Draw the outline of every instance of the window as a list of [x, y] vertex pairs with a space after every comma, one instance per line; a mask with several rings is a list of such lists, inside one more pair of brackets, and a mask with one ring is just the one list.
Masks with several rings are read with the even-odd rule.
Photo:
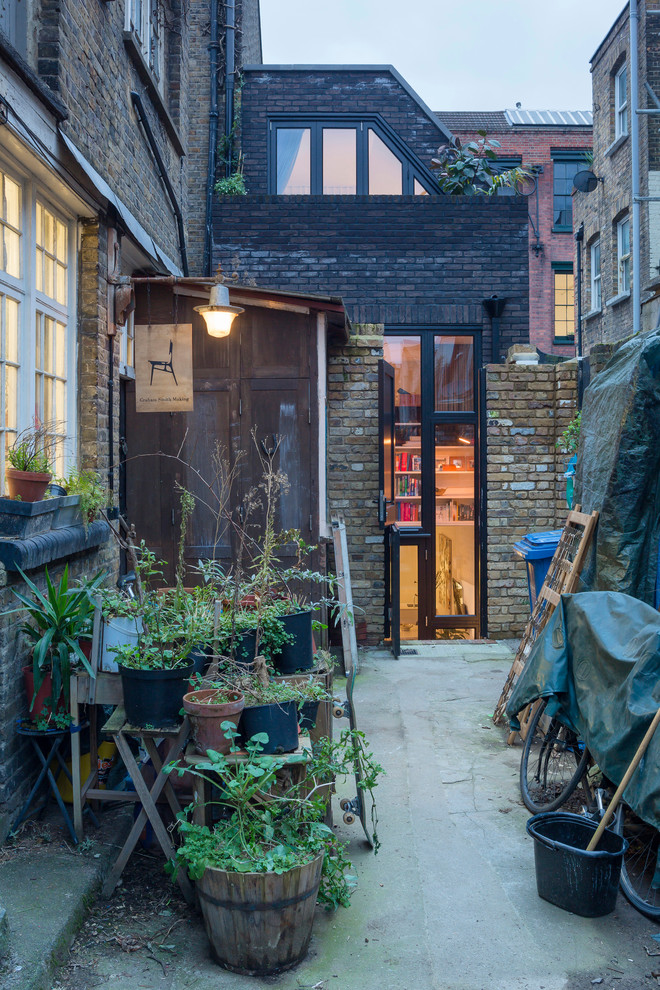
[[328, 115], [317, 119], [303, 118], [273, 119], [269, 125], [269, 189], [277, 195], [427, 195], [437, 189], [437, 182], [421, 161], [417, 160], [385, 122], [379, 119], [366, 120], [350, 115]]
[[627, 87], [627, 69], [625, 63], [620, 70], [616, 73], [614, 80], [615, 129], [615, 139], [628, 134], [628, 110]]
[[572, 194], [573, 180], [576, 172], [585, 167], [585, 159], [575, 156], [575, 151], [570, 158], [561, 154], [553, 152], [553, 231], [568, 232], [572, 231]]
[[590, 309], [592, 312], [600, 310], [602, 305], [601, 284], [600, 247], [600, 240], [596, 239], [592, 244], [590, 248], [590, 283], [591, 287], [590, 296]]
[[0, 0], [0, 30], [11, 44], [23, 57], [27, 59], [27, 27], [30, 16], [38, 16], [28, 11], [28, 0], [16, 1], [18, 0]]
[[135, 335], [134, 312], [130, 312], [123, 327], [119, 327], [119, 340], [120, 344], [119, 355], [119, 369], [121, 374], [127, 377], [135, 378]]
[[574, 279], [572, 263], [553, 263], [554, 311], [554, 335], [556, 340], [564, 341], [568, 338], [573, 338], [575, 325], [574, 294]]
[[162, 13], [160, 0], [127, 0], [126, 9], [126, 30], [131, 32], [148, 66], [156, 80], [160, 82], [162, 71], [161, 20]]
[[630, 223], [628, 217], [617, 224], [617, 245], [618, 295], [624, 294], [630, 291]]
[[28, 179], [10, 174], [0, 166], [0, 186], [2, 190], [0, 217], [1, 241], [0, 266], [0, 480], [4, 481], [5, 451], [17, 434], [38, 422], [48, 426], [55, 443], [55, 473], [61, 476], [65, 473], [75, 430], [75, 337], [75, 322], [71, 313], [75, 267], [72, 256], [75, 242], [70, 221], [58, 214]]

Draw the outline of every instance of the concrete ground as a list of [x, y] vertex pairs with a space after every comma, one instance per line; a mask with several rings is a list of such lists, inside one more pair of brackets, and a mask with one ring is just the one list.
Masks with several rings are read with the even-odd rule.
[[[21, 983], [15, 969], [7, 970], [3, 988], [38, 986], [76, 990], [112, 985], [112, 990], [241, 990], [265, 985], [287, 990], [544, 990], [633, 990], [660, 985], [652, 974], [660, 971], [660, 928], [640, 915], [620, 895], [614, 914], [595, 920], [570, 915], [537, 897], [532, 844], [524, 829], [528, 814], [520, 799], [518, 785], [519, 749], [505, 746], [505, 730], [493, 727], [490, 718], [513, 657], [504, 644], [453, 642], [414, 646], [418, 654], [394, 660], [386, 651], [365, 651], [356, 689], [357, 718], [387, 774], [377, 791], [382, 849], [375, 858], [365, 845], [359, 825], [344, 827], [338, 807], [334, 807], [339, 833], [351, 840], [350, 854], [360, 881], [349, 908], [330, 913], [318, 908], [309, 956], [297, 969], [263, 980], [227, 973], [212, 962], [201, 919], [173, 903], [177, 894], [162, 895], [146, 918], [122, 913], [122, 889], [106, 904], [99, 901], [65, 965], [47, 983]], [[47, 883], [61, 884], [61, 904], [71, 888], [72, 862], [69, 856], [64, 873], [56, 862]], [[12, 965], [30, 967], [28, 948], [15, 938]], [[8, 909], [10, 926], [20, 926], [4, 888], [6, 876], [0, 863], [0, 898]], [[26, 932], [35, 939], [41, 909], [33, 899], [33, 920], [25, 919]], [[107, 934], [110, 915], [123, 930], [119, 937]], [[93, 848], [74, 862], [89, 870]], [[42, 926], [52, 921], [41, 912]]]

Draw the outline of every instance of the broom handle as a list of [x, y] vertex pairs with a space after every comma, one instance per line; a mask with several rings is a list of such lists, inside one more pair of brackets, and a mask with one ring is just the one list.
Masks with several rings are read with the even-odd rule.
[[645, 752], [660, 721], [660, 709], [658, 709], [624, 776], [613, 797], [599, 825], [587, 847], [587, 852], [593, 851], [596, 847], [604, 830], [609, 823], [625, 789]]

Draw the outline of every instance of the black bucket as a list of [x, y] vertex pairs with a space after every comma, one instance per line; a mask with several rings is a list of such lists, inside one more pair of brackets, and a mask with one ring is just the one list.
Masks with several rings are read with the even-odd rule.
[[534, 846], [537, 889], [540, 897], [565, 910], [584, 917], [599, 917], [612, 912], [615, 906], [623, 857], [628, 845], [627, 840], [609, 829], [604, 830], [596, 850], [588, 852], [587, 847], [597, 829], [598, 823], [582, 816], [561, 812], [550, 812], [537, 815], [527, 821], [527, 833], [534, 839]]
[[193, 673], [193, 662], [186, 666], [169, 669], [136, 669], [119, 666], [121, 676], [126, 718], [129, 723], [137, 727], [150, 727], [159, 728], [172, 727], [181, 723], [182, 719], [183, 695], [188, 691], [188, 682]]
[[292, 641], [284, 644], [280, 653], [273, 655], [273, 663], [277, 674], [288, 674], [311, 669], [314, 663], [313, 654], [312, 623], [312, 611], [303, 611], [293, 614], [279, 617], [279, 621], [283, 626], [286, 633], [292, 637]]
[[262, 752], [268, 754], [275, 754], [295, 751], [298, 746], [298, 714], [296, 700], [244, 708], [239, 725], [243, 747], [250, 738], [259, 733], [267, 733], [268, 741]]

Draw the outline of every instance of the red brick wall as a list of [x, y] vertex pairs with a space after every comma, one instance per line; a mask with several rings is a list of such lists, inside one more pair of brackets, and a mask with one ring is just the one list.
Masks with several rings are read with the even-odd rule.
[[[558, 345], [554, 344], [553, 309], [553, 277], [552, 262], [574, 262], [574, 242], [572, 233], [552, 233], [553, 221], [553, 173], [551, 149], [586, 149], [592, 146], [592, 128], [535, 127], [513, 128], [488, 134], [489, 138], [499, 141], [501, 146], [497, 153], [503, 156], [520, 155], [524, 164], [543, 165], [543, 172], [538, 179], [538, 231], [543, 250], [536, 256], [533, 247], [536, 242], [533, 226], [537, 225], [535, 194], [528, 199], [531, 221], [529, 227], [529, 287], [530, 341], [542, 351], [570, 357], [575, 353], [574, 345]], [[454, 134], [462, 141], [475, 140], [476, 134], [454, 130]]]

